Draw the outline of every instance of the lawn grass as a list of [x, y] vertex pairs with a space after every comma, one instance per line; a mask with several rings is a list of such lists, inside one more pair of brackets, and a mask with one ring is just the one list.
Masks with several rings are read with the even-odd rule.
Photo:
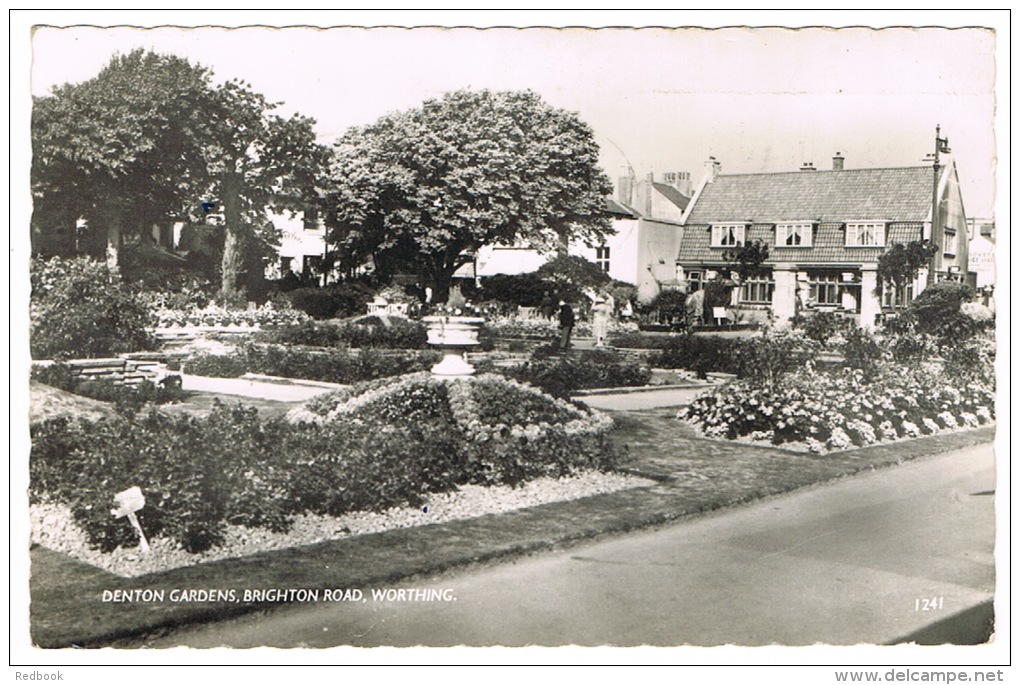
[[[31, 550], [32, 638], [36, 645], [47, 648], [78, 646], [134, 646], [139, 636], [168, 631], [181, 624], [213, 620], [273, 606], [240, 600], [244, 589], [289, 588], [310, 589], [367, 588], [483, 562], [488, 562], [675, 521], [687, 516], [788, 491], [827, 480], [992, 440], [994, 426], [820, 456], [707, 438], [676, 418], [673, 411], [658, 411], [613, 413], [618, 423], [610, 438], [627, 451], [624, 470], [654, 478], [655, 485], [501, 514], [354, 537], [236, 559], [207, 563], [125, 580], [41, 547]], [[103, 602], [103, 591], [120, 589], [179, 590], [235, 590], [239, 602]]]

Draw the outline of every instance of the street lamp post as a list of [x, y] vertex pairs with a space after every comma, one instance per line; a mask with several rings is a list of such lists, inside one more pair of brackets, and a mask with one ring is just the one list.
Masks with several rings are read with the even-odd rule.
[[933, 182], [931, 228], [931, 241], [936, 248], [931, 255], [926, 284], [928, 286], [935, 284], [935, 278], [938, 249], [938, 242], [939, 199], [938, 195], [940, 163], [940, 153], [949, 154], [948, 137], [944, 138], [940, 137], [940, 125], [936, 125], [935, 150], [933, 156]]

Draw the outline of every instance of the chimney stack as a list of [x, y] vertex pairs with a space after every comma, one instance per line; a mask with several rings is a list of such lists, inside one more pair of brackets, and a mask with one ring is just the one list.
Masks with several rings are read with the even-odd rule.
[[628, 207], [633, 207], [633, 193], [634, 181], [633, 170], [629, 174], [621, 175], [618, 180], [618, 201], [622, 204]]
[[704, 167], [705, 167], [706, 181], [708, 183], [712, 183], [721, 172], [721, 163], [717, 161], [714, 156], [710, 156], [708, 161], [706, 161]]
[[844, 157], [838, 151], [832, 160], [832, 170], [844, 170]]
[[800, 170], [803, 171], [817, 171], [813, 164], [813, 162], [804, 162]]

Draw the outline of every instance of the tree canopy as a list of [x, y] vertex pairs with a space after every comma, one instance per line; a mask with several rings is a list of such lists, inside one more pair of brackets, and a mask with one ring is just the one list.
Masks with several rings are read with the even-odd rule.
[[50, 222], [84, 219], [94, 228], [101, 228], [111, 243], [113, 262], [121, 230], [136, 232], [144, 225], [183, 217], [198, 188], [202, 190], [207, 167], [202, 146], [208, 139], [202, 113], [208, 110], [213, 96], [209, 72], [178, 57], [138, 51], [114, 57], [94, 79], [56, 87], [51, 95], [35, 98], [32, 119], [33, 157], [31, 179], [37, 228], [45, 229]]
[[930, 240], [924, 239], [910, 242], [906, 244], [896, 243], [880, 256], [877, 267], [877, 288], [880, 293], [883, 286], [889, 285], [896, 290], [900, 290], [908, 283], [916, 278], [920, 270], [928, 266], [931, 259], [936, 252], [936, 247]]
[[525, 245], [550, 253], [569, 240], [599, 244], [611, 228], [604, 204], [612, 185], [598, 165], [598, 148], [590, 127], [572, 113], [553, 108], [532, 92], [501, 92], [461, 90], [424, 103], [421, 107], [385, 116], [372, 125], [352, 129], [335, 145], [331, 168], [330, 241], [340, 254], [341, 263], [351, 267], [371, 257], [380, 273], [411, 272], [435, 288], [437, 297], [445, 297], [453, 273], [484, 245]]
[[108, 262], [114, 266], [122, 233], [138, 233], [152, 226], [180, 220], [204, 224], [207, 214], [222, 211], [224, 230], [221, 292], [225, 295], [235, 294], [245, 265], [261, 267], [259, 250], [274, 239], [267, 229], [266, 206], [278, 200], [295, 208], [317, 197], [315, 186], [326, 164], [326, 149], [315, 142], [314, 121], [298, 114], [286, 119], [271, 112], [278, 106], [237, 80], [215, 85], [210, 71], [179, 57], [140, 50], [114, 57], [95, 78], [81, 83], [59, 86], [49, 95], [35, 99], [32, 123], [33, 152], [32, 189], [35, 202], [35, 231], [45, 231], [50, 223], [74, 223], [79, 217], [106, 236]]

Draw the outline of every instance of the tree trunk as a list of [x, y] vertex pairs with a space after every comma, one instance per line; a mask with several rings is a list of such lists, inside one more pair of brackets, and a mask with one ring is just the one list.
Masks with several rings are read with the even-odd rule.
[[240, 250], [240, 233], [241, 229], [240, 202], [240, 176], [235, 172], [228, 172], [224, 178], [223, 189], [223, 199], [225, 226], [224, 246], [221, 267], [222, 273], [220, 299], [226, 304], [236, 299], [239, 293], [237, 282], [242, 263], [242, 256]]

